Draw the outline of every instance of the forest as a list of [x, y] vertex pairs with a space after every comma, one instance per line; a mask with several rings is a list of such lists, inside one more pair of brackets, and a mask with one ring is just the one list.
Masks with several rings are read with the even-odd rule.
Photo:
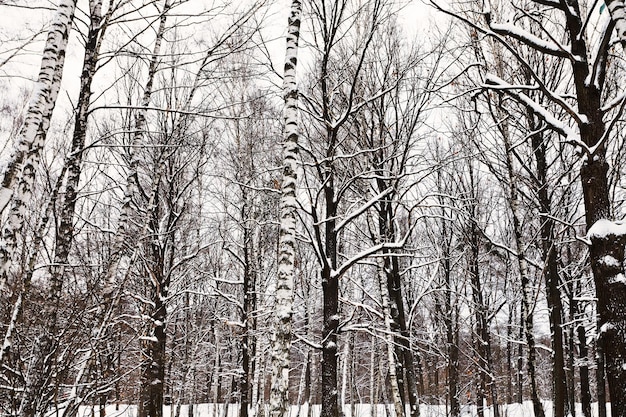
[[0, 416], [33, 417], [436, 417], [626, 417], [626, 330], [625, 213], [626, 126], [626, 6], [623, 0], [245, 0], [0, 0]]

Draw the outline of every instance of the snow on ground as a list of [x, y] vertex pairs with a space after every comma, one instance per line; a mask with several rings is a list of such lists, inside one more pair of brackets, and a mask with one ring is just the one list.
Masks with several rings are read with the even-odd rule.
[[[226, 410], [225, 404], [201, 404], [194, 407], [192, 417], [238, 417], [238, 404], [230, 404]], [[352, 416], [352, 406], [345, 406], [343, 417], [395, 417], [393, 405], [378, 405], [374, 414], [370, 413], [370, 404], [359, 404], [354, 406], [355, 412]], [[513, 404], [501, 406], [501, 417], [533, 417], [533, 409], [531, 401], [526, 401], [522, 404]], [[106, 417], [137, 417], [137, 406], [122, 405], [108, 405], [106, 409]], [[420, 405], [420, 417], [447, 417], [447, 410], [445, 405]], [[308, 405], [292, 406], [290, 412], [290, 417], [308, 417]], [[79, 413], [79, 417], [99, 417], [99, 408], [82, 407]], [[461, 417], [473, 417], [477, 415], [475, 406], [464, 405], [461, 409]], [[164, 406], [164, 417], [176, 417], [176, 406]], [[544, 406], [546, 417], [552, 417], [552, 407], [551, 402], [545, 401]], [[188, 405], [181, 405], [179, 417], [188, 417]], [[312, 405], [312, 417], [319, 417], [321, 405]], [[49, 413], [47, 417], [60, 417], [64, 411], [60, 408]], [[577, 402], [576, 409], [576, 416], [582, 416], [582, 406]], [[486, 409], [485, 417], [493, 417], [493, 408]], [[592, 415], [597, 416], [597, 404], [593, 403], [592, 408]], [[611, 417], [610, 406], [607, 404], [607, 417]], [[267, 416], [269, 413], [260, 413], [259, 417]]]

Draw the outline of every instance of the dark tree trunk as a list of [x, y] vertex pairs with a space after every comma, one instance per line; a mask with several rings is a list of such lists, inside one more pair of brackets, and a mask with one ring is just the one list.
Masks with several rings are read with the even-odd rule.
[[597, 399], [598, 401], [598, 417], [607, 417], [606, 401], [607, 403], [605, 383], [606, 385], [605, 374], [605, 368], [603, 342], [599, 337], [596, 341], [596, 366], [597, 364], [596, 373]]
[[162, 273], [158, 269], [148, 272], [155, 275], [161, 284], [161, 291], [155, 291], [152, 300], [154, 304], [154, 308], [153, 312], [150, 316], [154, 325], [153, 335], [146, 338], [142, 341], [142, 346], [143, 354], [147, 359], [142, 366], [140, 396], [138, 412], [138, 417], [163, 417], [163, 410], [164, 384], [166, 361], [165, 351], [166, 345], [166, 334], [165, 330], [166, 312], [166, 307], [163, 301], [167, 296], [165, 289], [167, 286], [163, 279]]
[[[536, 162], [537, 198], [541, 215], [541, 228], [542, 254], [545, 264], [544, 275], [551, 333], [552, 355], [552, 378], [554, 409], [554, 417], [565, 417], [567, 405], [567, 392], [563, 343], [563, 334], [562, 325], [563, 309], [559, 284], [557, 248], [554, 236], [555, 221], [551, 215], [552, 211], [548, 180], [548, 163], [546, 159], [547, 149], [543, 134], [536, 133], [531, 136], [531, 140]], [[537, 128], [531, 108], [527, 110], [530, 131], [536, 132]]]
[[[256, 262], [253, 258], [254, 250], [253, 232], [251, 224], [254, 223], [253, 219], [248, 219], [248, 206], [246, 203], [242, 212], [242, 216], [245, 223], [244, 230], [244, 258], [243, 291], [242, 320], [244, 324], [243, 330], [241, 347], [242, 361], [242, 373], [240, 379], [240, 410], [239, 417], [248, 417], [248, 409], [250, 405], [251, 388], [250, 384], [252, 363], [254, 356], [254, 351], [255, 343], [253, 335], [255, 328], [254, 310], [256, 309], [256, 294], [255, 290], [256, 280]], [[245, 199], [245, 190], [243, 190]]]
[[[576, 410], [575, 406], [576, 402], [575, 383], [575, 362], [574, 358], [575, 354], [575, 327], [572, 323], [568, 331], [568, 350], [567, 365], [568, 395], [569, 412], [572, 417], [576, 417]], [[574, 288], [574, 284], [568, 282], [569, 292], [569, 321], [574, 324], [577, 308], [577, 302], [575, 299]], [[569, 256], [568, 259], [572, 259]]]
[[[599, 318], [599, 345], [604, 355], [604, 366], [609, 387], [613, 417], [626, 417], [626, 361], [626, 285], [624, 285], [624, 245], [626, 241], [626, 231], [612, 222], [611, 203], [609, 197], [608, 172], [609, 165], [606, 160], [606, 152], [604, 114], [602, 99], [610, 44], [607, 37], [600, 45], [597, 62], [590, 63], [585, 60], [573, 61], [572, 65], [579, 112], [585, 116], [584, 122], [579, 123], [581, 141], [589, 148], [594, 148], [593, 154], [584, 157], [580, 172], [585, 208], [585, 215], [590, 245], [590, 261], [595, 283]], [[579, 5], [577, 1], [566, 8], [567, 27], [571, 41], [571, 51], [579, 56], [588, 57], [588, 50], [584, 38], [579, 35], [584, 27]], [[611, 34], [614, 27], [614, 22], [607, 27], [607, 34]], [[599, 380], [598, 389], [599, 396], [604, 392]], [[594, 76], [594, 82], [587, 82], [590, 76]], [[599, 398], [599, 402], [604, 404], [604, 399]], [[602, 367], [599, 362], [599, 374]]]
[[588, 360], [588, 350], [586, 340], [587, 338], [585, 328], [581, 323], [577, 328], [577, 332], [579, 344], [579, 354], [581, 362], [580, 371], [580, 377], [581, 397], [582, 409], [584, 417], [591, 417], [591, 394], [589, 388], [589, 372], [587, 364]]
[[460, 417], [459, 387], [459, 357], [458, 334], [458, 327], [456, 321], [455, 304], [452, 299], [453, 295], [451, 280], [451, 268], [450, 255], [447, 250], [449, 246], [446, 249], [445, 257], [443, 261], [444, 265], [445, 283], [445, 312], [444, 322], [446, 330], [446, 344], [448, 352], [448, 395], [450, 407], [450, 417]]
[[[523, 387], [524, 372], [523, 359], [524, 354], [523, 350], [523, 343], [518, 343], [517, 368], [517, 403], [523, 404], [523, 400], [524, 396]], [[524, 324], [523, 307], [521, 302], [520, 305], [520, 320], [518, 340], [520, 341], [523, 340], [524, 332]]]
[[170, 229], [171, 223], [171, 217], [166, 224], [167, 229], [163, 229], [162, 214], [159, 206], [160, 196], [159, 190], [161, 174], [158, 172], [164, 164], [160, 159], [156, 164], [155, 175], [152, 192], [149, 204], [149, 228], [151, 235], [146, 244], [147, 260], [145, 268], [146, 280], [150, 295], [152, 305], [148, 306], [150, 319], [147, 325], [148, 329], [147, 336], [142, 339], [142, 354], [145, 359], [142, 365], [139, 398], [138, 417], [163, 417], [165, 371], [167, 366], [166, 357], [166, 329], [167, 309], [166, 304], [170, 282], [169, 265], [173, 265], [173, 256], [174, 252], [171, 248], [173, 237]]
[[[413, 353], [410, 344], [410, 335], [407, 328], [406, 316], [402, 291], [402, 282], [399, 261], [389, 250], [384, 250], [383, 253], [392, 255], [384, 258], [384, 269], [387, 279], [387, 286], [391, 303], [391, 316], [393, 323], [395, 349], [398, 383], [398, 388], [402, 394], [403, 406], [405, 402], [404, 392], [407, 393], [411, 417], [419, 417], [419, 407], [416, 376]], [[384, 242], [395, 242], [397, 237], [394, 225], [395, 218], [390, 198], [379, 203], [379, 233]], [[381, 177], [377, 180], [380, 193], [387, 188], [381, 171]], [[402, 378], [402, 374], [406, 376], [406, 380]]]
[[[322, 339], [324, 340], [322, 348], [321, 378], [322, 386], [322, 404], [321, 417], [339, 417], [338, 396], [338, 383], [337, 354], [338, 350], [337, 339], [337, 332], [339, 321], [339, 305], [338, 301], [339, 293], [339, 287], [338, 276], [333, 273], [337, 267], [337, 234], [335, 230], [337, 211], [337, 205], [335, 201], [334, 178], [331, 166], [328, 175], [324, 182], [325, 208], [324, 239], [324, 245], [326, 257], [321, 273], [323, 296], [323, 322]], [[328, 136], [329, 143], [334, 143], [335, 132], [329, 131]]]

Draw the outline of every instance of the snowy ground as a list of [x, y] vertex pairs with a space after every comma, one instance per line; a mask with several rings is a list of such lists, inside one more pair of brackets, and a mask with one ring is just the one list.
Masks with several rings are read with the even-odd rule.
[[[227, 415], [224, 404], [202, 404], [194, 406], [193, 417], [238, 417], [238, 405], [233, 404], [228, 407]], [[378, 405], [374, 416], [372, 416], [369, 404], [357, 404], [355, 408], [354, 417], [396, 417], [392, 406]], [[526, 401], [522, 405], [516, 404], [501, 406], [501, 417], [533, 417], [532, 402]], [[137, 417], [137, 412], [136, 406], [120, 405], [117, 411], [115, 404], [106, 407], [106, 417]], [[420, 411], [420, 417], [447, 417], [446, 406], [422, 405]], [[292, 406], [289, 417], [308, 417], [308, 406], [304, 405], [300, 407]], [[78, 417], [99, 417], [99, 409], [92, 410], [88, 407], [83, 407]], [[477, 415], [475, 406], [462, 406], [461, 417], [472, 417]], [[172, 407], [164, 406], [164, 417], [175, 417], [176, 405]], [[550, 402], [543, 402], [547, 417], [552, 417], [552, 408]], [[312, 412], [312, 417], [319, 417], [321, 405], [313, 405]], [[180, 417], [188, 417], [188, 406], [181, 404]], [[346, 406], [343, 417], [352, 417], [352, 407]], [[582, 416], [581, 404], [577, 404], [576, 416]], [[592, 415], [597, 416], [597, 404], [592, 405]], [[485, 413], [485, 417], [494, 417], [491, 408]], [[47, 415], [53, 417], [62, 415], [62, 410]], [[607, 405], [607, 417], [610, 417], [610, 407]]]

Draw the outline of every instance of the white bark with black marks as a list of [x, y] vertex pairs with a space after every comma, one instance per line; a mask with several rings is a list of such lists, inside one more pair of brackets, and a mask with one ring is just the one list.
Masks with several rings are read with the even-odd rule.
[[289, 402], [288, 398], [289, 382], [290, 353], [292, 332], [293, 294], [295, 267], [296, 219], [297, 204], [296, 195], [298, 144], [298, 94], [296, 80], [297, 57], [302, 8], [301, 0], [293, 0], [289, 17], [283, 82], [284, 98], [285, 139], [283, 153], [283, 171], [281, 187], [281, 198], [278, 267], [274, 313], [274, 327], [272, 337], [272, 378], [270, 396], [270, 416], [275, 417], [289, 417]]
[[23, 228], [26, 214], [29, 209], [28, 204], [32, 199], [35, 176], [40, 163], [40, 153], [44, 145], [47, 132], [60, 89], [67, 45], [76, 6], [76, 0], [61, 0], [47, 36], [38, 77], [23, 123], [14, 142], [14, 147], [9, 159], [4, 165], [2, 171], [2, 182], [0, 186], [0, 214], [11, 203], [10, 211], [7, 219], [2, 226], [2, 238], [0, 242], [0, 288], [4, 288], [19, 234]]

